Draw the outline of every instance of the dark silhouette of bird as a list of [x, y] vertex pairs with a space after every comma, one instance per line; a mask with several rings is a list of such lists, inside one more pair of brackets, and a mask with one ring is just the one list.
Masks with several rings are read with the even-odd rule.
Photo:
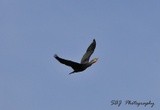
[[68, 73], [70, 74], [83, 71], [87, 68], [91, 66], [93, 64], [97, 62], [98, 58], [95, 58], [90, 61], [89, 60], [94, 51], [96, 47], [96, 42], [94, 38], [93, 41], [87, 49], [85, 54], [83, 56], [81, 60], [81, 63], [73, 62], [75, 61], [68, 60], [61, 58], [56, 54], [54, 56], [59, 62], [68, 66], [72, 67], [73, 71], [74, 72]]

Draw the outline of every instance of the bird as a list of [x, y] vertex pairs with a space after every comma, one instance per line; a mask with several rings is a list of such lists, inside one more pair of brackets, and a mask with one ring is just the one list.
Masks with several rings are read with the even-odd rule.
[[65, 59], [64, 59], [60, 57], [56, 54], [55, 53], [54, 58], [60, 62], [61, 63], [72, 68], [74, 70], [70, 73], [68, 74], [71, 74], [84, 71], [86, 69], [92, 65], [93, 64], [97, 62], [98, 58], [93, 58], [90, 62], [89, 60], [94, 51], [96, 47], [96, 41], [94, 38], [91, 44], [90, 44], [82, 58], [80, 63]]

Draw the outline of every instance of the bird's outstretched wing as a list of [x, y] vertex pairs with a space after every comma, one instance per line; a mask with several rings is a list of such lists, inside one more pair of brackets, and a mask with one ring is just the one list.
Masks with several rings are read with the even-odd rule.
[[81, 64], [88, 63], [89, 61], [90, 56], [92, 55], [96, 47], [96, 42], [94, 38], [93, 41], [88, 48], [86, 52], [83, 56], [81, 60]]
[[61, 63], [71, 67], [74, 69], [76, 69], [80, 64], [76, 62], [73, 62], [73, 61], [60, 58], [59, 56], [55, 54], [54, 57]]

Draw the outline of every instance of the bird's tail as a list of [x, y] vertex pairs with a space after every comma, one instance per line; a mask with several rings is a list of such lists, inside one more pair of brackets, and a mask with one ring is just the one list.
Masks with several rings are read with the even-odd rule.
[[70, 73], [69, 74], [69, 75], [75, 73], [75, 71], [74, 71]]

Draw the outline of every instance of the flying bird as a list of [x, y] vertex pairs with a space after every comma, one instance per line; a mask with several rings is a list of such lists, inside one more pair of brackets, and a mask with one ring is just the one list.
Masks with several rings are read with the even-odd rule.
[[94, 51], [96, 47], [96, 42], [94, 38], [93, 41], [87, 49], [85, 53], [82, 58], [80, 63], [75, 62], [70, 60], [64, 59], [60, 57], [56, 54], [54, 55], [55, 59], [56, 59], [61, 63], [71, 67], [73, 70], [71, 73], [68, 74], [70, 74], [83, 71], [87, 68], [91, 66], [93, 64], [97, 62], [98, 58], [95, 58], [90, 61], [89, 60]]

